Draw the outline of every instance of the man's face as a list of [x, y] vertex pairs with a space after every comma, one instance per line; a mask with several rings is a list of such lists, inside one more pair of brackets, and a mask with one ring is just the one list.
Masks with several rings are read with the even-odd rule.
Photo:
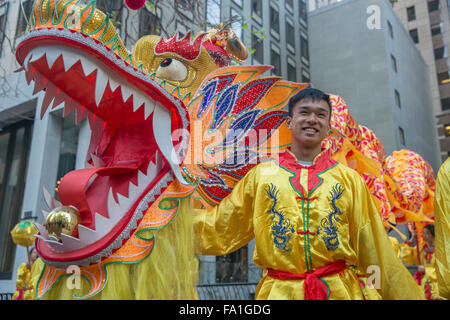
[[286, 124], [288, 129], [292, 130], [292, 144], [296, 143], [300, 146], [309, 148], [319, 146], [324, 138], [326, 137], [329, 131], [330, 111], [329, 107], [326, 101], [322, 100], [314, 100], [307, 98], [301, 100], [296, 103], [292, 111], [292, 115], [287, 117]]
[[423, 231], [423, 239], [428, 243], [430, 243], [433, 239], [434, 238], [431, 232], [426, 228], [424, 228]]

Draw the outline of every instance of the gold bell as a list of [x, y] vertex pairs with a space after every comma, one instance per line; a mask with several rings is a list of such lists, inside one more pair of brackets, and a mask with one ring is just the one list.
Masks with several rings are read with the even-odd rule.
[[66, 206], [62, 206], [54, 209], [48, 215], [45, 222], [45, 227], [49, 235], [53, 236], [60, 239], [61, 233], [75, 237], [79, 236], [78, 235], [78, 221], [80, 216], [77, 210], [71, 207]]

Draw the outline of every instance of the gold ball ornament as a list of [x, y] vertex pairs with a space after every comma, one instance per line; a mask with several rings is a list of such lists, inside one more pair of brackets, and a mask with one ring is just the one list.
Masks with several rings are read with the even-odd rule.
[[35, 239], [34, 235], [38, 234], [38, 230], [34, 224], [33, 222], [27, 221], [23, 221], [21, 222], [20, 222], [12, 229], [10, 233], [12, 237], [12, 239], [15, 244], [20, 245], [26, 247], [33, 245]]
[[60, 239], [62, 233], [64, 234], [76, 237], [78, 236], [78, 223], [80, 216], [77, 210], [71, 207], [66, 206], [62, 206], [54, 209], [48, 215], [45, 222], [45, 227], [49, 235]]

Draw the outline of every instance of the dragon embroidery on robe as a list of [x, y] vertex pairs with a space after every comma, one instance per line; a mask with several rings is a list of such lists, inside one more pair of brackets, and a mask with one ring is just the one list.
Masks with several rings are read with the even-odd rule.
[[[190, 32], [183, 36], [177, 34], [167, 39], [154, 35], [144, 36], [136, 42], [130, 54], [110, 20], [110, 16], [95, 8], [95, 0], [83, 6], [80, 0], [35, 0], [27, 31], [16, 48], [16, 58], [23, 68], [28, 84], [34, 83], [34, 94], [44, 91], [40, 113], [42, 118], [60, 107], [64, 117], [74, 112], [78, 124], [86, 118], [92, 133], [84, 168], [69, 172], [61, 180], [58, 190], [60, 201], [55, 200], [47, 190], [42, 193], [51, 212], [44, 212], [44, 219], [61, 212], [61, 207], [66, 208], [66, 222], [75, 221], [71, 232], [51, 232], [48, 225], [36, 223], [39, 233], [36, 240], [36, 248], [45, 265], [39, 278], [36, 293], [37, 298], [150, 299], [194, 299], [198, 265], [194, 250], [195, 245], [189, 208], [214, 206], [230, 193], [236, 183], [256, 164], [276, 156], [290, 146], [290, 133], [284, 123], [288, 113], [284, 107], [291, 96], [309, 85], [286, 81], [277, 76], [262, 76], [271, 66], [231, 66], [231, 60], [244, 61], [247, 55], [245, 47], [229, 27], [221, 25], [214, 29], [194, 35]], [[383, 219], [388, 219], [396, 207], [398, 215], [404, 208], [398, 200], [403, 191], [396, 187], [395, 173], [387, 184], [387, 171], [381, 144], [372, 132], [356, 124], [341, 98], [332, 95], [333, 115], [332, 122], [333, 132], [323, 145], [331, 149], [334, 158], [355, 169], [363, 176], [379, 206]], [[68, 289], [63, 280], [68, 275], [67, 268], [74, 265], [79, 266], [84, 285], [78, 290]], [[403, 162], [392, 160], [392, 173]], [[432, 201], [432, 196], [423, 191], [423, 201]]]
[[336, 201], [343, 195], [344, 190], [340, 184], [335, 184], [330, 192], [331, 198], [331, 205], [333, 209], [326, 217], [321, 220], [320, 225], [317, 230], [317, 235], [321, 235], [321, 231], [323, 234], [321, 237], [325, 243], [328, 250], [332, 251], [336, 250], [339, 246], [338, 228], [335, 223], [339, 221], [338, 217], [344, 213], [337, 207]]
[[283, 214], [283, 213], [277, 210], [276, 207], [278, 200], [278, 191], [275, 186], [271, 182], [265, 190], [273, 202], [273, 204], [270, 210], [271, 216], [273, 223], [271, 230], [273, 235], [273, 239], [275, 246], [279, 249], [288, 252], [292, 250], [288, 247], [288, 243], [291, 238], [291, 236], [295, 231], [289, 220]]

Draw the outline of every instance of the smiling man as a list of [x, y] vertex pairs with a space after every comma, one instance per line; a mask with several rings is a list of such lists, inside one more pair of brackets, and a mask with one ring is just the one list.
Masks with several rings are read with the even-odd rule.
[[207, 255], [224, 255], [236, 250], [255, 238], [254, 263], [265, 271], [255, 294], [256, 299], [365, 299], [356, 273], [365, 274], [378, 291], [383, 299], [424, 299], [423, 293], [395, 253], [385, 231], [376, 207], [364, 182], [357, 172], [333, 160], [328, 150], [321, 149], [321, 143], [330, 130], [331, 107], [329, 96], [317, 89], [307, 88], [294, 95], [289, 102], [289, 116], [285, 123], [292, 132], [292, 147], [280, 155], [279, 160], [258, 164], [237, 184], [230, 195], [221, 201], [219, 205], [209, 210], [196, 210], [195, 223], [200, 253]]

